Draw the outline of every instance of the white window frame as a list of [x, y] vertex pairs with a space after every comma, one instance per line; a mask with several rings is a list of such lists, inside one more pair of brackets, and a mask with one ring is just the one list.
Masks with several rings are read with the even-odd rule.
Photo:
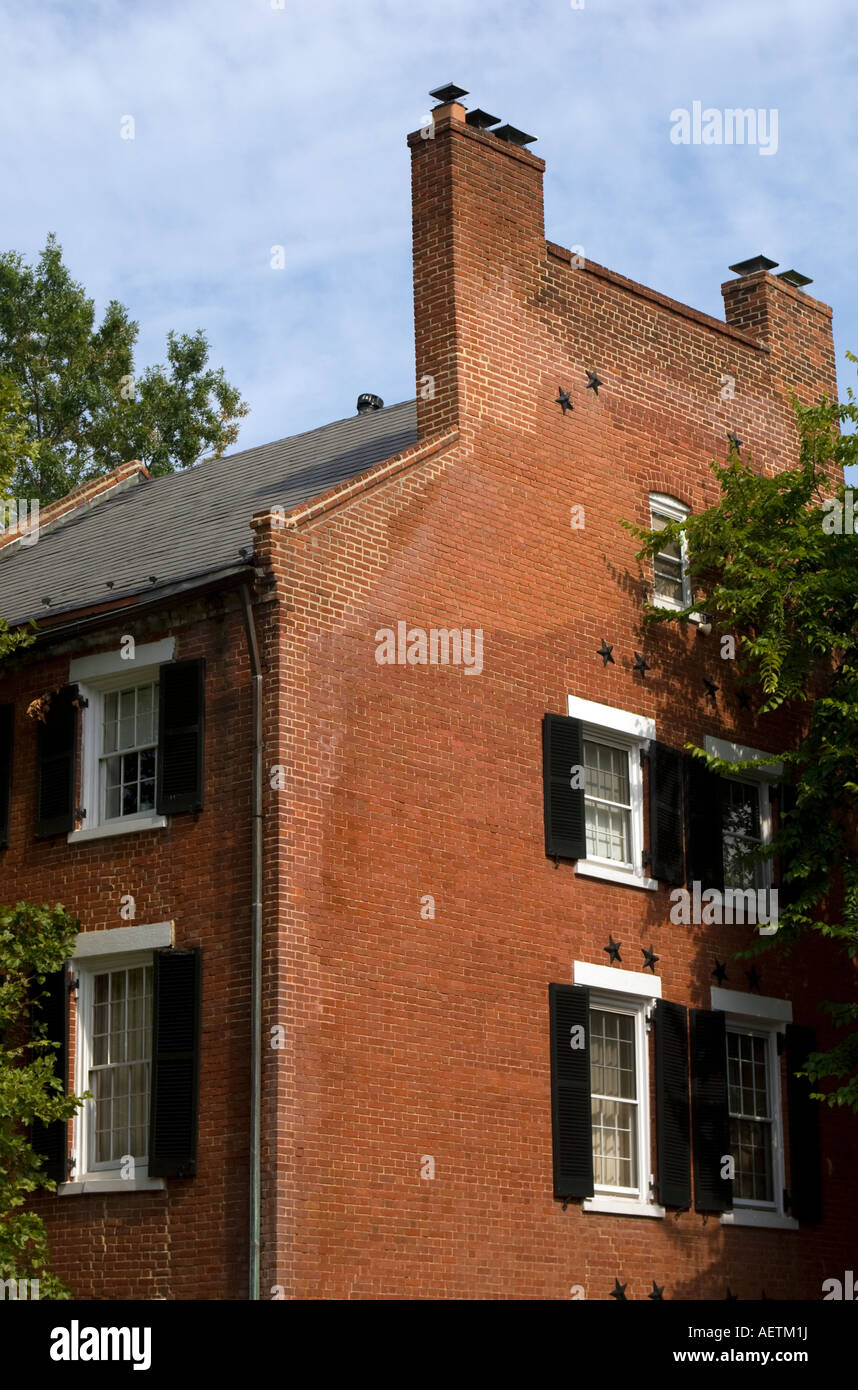
[[576, 960], [573, 965], [573, 983], [587, 985], [590, 990], [589, 1007], [632, 1016], [634, 1020], [637, 1111], [636, 1145], [639, 1196], [623, 1195], [610, 1188], [594, 1189], [594, 1196], [583, 1200], [582, 1209], [587, 1212], [618, 1215], [664, 1218], [666, 1209], [654, 1199], [654, 1176], [651, 1170], [651, 1144], [649, 1034], [650, 1021], [656, 1000], [661, 997], [661, 980], [641, 973], [615, 969]]
[[[798, 1230], [799, 1222], [787, 1214], [783, 1202], [785, 1183], [785, 1146], [780, 1059], [777, 1048], [778, 1034], [784, 1032], [787, 1023], [792, 1021], [791, 1001], [711, 987], [711, 1008], [725, 1011], [727, 1032], [753, 1034], [766, 1039], [767, 1083], [770, 1089], [772, 1153], [772, 1178], [774, 1198], [773, 1203], [760, 1203], [734, 1197], [733, 1210], [721, 1214], [721, 1224]], [[723, 1066], [727, 1067], [726, 1048]]]
[[159, 667], [173, 658], [175, 639], [170, 638], [158, 642], [136, 646], [134, 660], [123, 659], [120, 651], [110, 651], [70, 662], [69, 681], [78, 685], [81, 696], [88, 702], [82, 710], [81, 804], [87, 813], [79, 827], [67, 834], [67, 841], [71, 843], [167, 827], [168, 818], [154, 811], [108, 820], [102, 818], [100, 771], [104, 702], [105, 694], [159, 681]]
[[[76, 1007], [74, 1089], [79, 1096], [87, 1089], [92, 1053], [92, 998], [94, 975], [111, 970], [152, 964], [154, 949], [173, 945], [173, 922], [153, 924], [79, 934], [70, 964], [72, 974], [78, 981]], [[121, 1163], [89, 1169], [92, 1117], [95, 1100], [87, 1100], [76, 1113], [72, 1123], [72, 1148], [74, 1163], [69, 1181], [58, 1185], [58, 1196], [68, 1196], [101, 1193], [164, 1190], [165, 1180], [148, 1176], [148, 1159], [136, 1160], [134, 1178], [119, 1177]]]
[[[690, 515], [690, 509], [673, 496], [660, 493], [649, 493], [650, 529], [654, 517], [669, 521], [683, 521]], [[683, 532], [680, 543], [682, 599], [680, 603], [655, 594], [655, 576], [653, 572], [653, 585], [651, 603], [656, 607], [679, 611], [687, 608], [691, 601], [690, 584], [688, 573], [687, 543]], [[655, 564], [655, 556], [653, 556], [653, 567]], [[699, 614], [693, 616], [699, 620]]]
[[631, 803], [630, 830], [632, 861], [630, 866], [622, 866], [613, 861], [595, 857], [576, 860], [576, 876], [591, 877], [618, 884], [653, 891], [657, 890], [659, 883], [645, 874], [643, 864], [644, 835], [642, 753], [646, 752], [656, 736], [655, 722], [650, 718], [574, 696], [568, 696], [568, 715], [581, 720], [583, 739], [622, 749], [628, 753], [630, 798]]

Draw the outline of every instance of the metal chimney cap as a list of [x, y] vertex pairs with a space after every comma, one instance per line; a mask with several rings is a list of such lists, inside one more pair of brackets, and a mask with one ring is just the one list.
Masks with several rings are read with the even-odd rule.
[[383, 399], [373, 393], [363, 393], [357, 397], [357, 414], [363, 414], [382, 409], [384, 404]]
[[732, 265], [728, 268], [739, 276], [746, 276], [762, 270], [768, 271], [776, 267], [778, 263], [771, 260], [762, 254], [758, 256]]
[[497, 137], [509, 143], [522, 147], [535, 141], [537, 137], [531, 136], [516, 128], [508, 124], [506, 124], [491, 132]]
[[813, 283], [811, 278], [805, 276], [793, 269], [778, 273], [778, 278], [782, 279], [787, 283], [801, 290], [806, 285]]
[[479, 108], [476, 108], [466, 115], [466, 123], [480, 129], [486, 129], [499, 123], [500, 119], [491, 115]]
[[452, 83], [449, 83], [429, 92], [429, 95], [443, 104], [447, 104], [456, 101], [469, 93], [465, 90]]

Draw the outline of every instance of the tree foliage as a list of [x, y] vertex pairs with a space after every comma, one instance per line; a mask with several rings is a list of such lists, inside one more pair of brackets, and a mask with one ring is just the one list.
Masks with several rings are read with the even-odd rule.
[[128, 459], [141, 459], [156, 476], [190, 466], [206, 454], [219, 456], [238, 439], [239, 421], [249, 410], [222, 370], [208, 366], [208, 344], [203, 332], [167, 336], [167, 366], [153, 366], [135, 376], [133, 356], [139, 328], [118, 301], [109, 302], [100, 325], [96, 326], [94, 303], [69, 273], [54, 235], [50, 235], [35, 267], [27, 266], [18, 252], [0, 254], [0, 368], [18, 384], [25, 412], [27, 445], [38, 444], [37, 456], [21, 452], [13, 484], [18, 496], [37, 497], [42, 504], [57, 499], [82, 482], [102, 474]]
[[[795, 787], [795, 807], [784, 814], [773, 844], [757, 852], [759, 858], [775, 853], [784, 864], [790, 904], [781, 909], [777, 934], [757, 939], [746, 955], [789, 948], [800, 938], [813, 935], [835, 941], [843, 952], [846, 1000], [824, 1005], [844, 1033], [834, 1048], [812, 1054], [805, 1071], [826, 1103], [858, 1110], [858, 1005], [854, 1001], [858, 958], [858, 536], [850, 528], [852, 489], [833, 483], [830, 465], [858, 465], [858, 434], [841, 430], [858, 424], [858, 405], [851, 387], [843, 404], [824, 398], [812, 408], [793, 400], [800, 445], [798, 464], [771, 477], [759, 475], [751, 458], [732, 452], [727, 461], [711, 464], [722, 493], [718, 504], [654, 534], [630, 527], [641, 542], [640, 558], [651, 558], [664, 542], [686, 537], [693, 602], [680, 613], [650, 607], [648, 622], [687, 622], [693, 611], [704, 611], [716, 634], [735, 638], [735, 683], [754, 695], [760, 727], [771, 721], [762, 743], [780, 756]], [[792, 746], [776, 748], [777, 711], [797, 714], [801, 733]], [[726, 764], [695, 749], [715, 772], [735, 771], [748, 764]]]
[[69, 1298], [69, 1291], [48, 1268], [49, 1254], [45, 1226], [38, 1213], [23, 1208], [28, 1198], [39, 1189], [55, 1190], [55, 1184], [44, 1172], [42, 1158], [33, 1151], [28, 1131], [34, 1120], [45, 1122], [70, 1119], [84, 1098], [64, 1094], [54, 1071], [54, 1043], [49, 1040], [39, 1012], [46, 975], [61, 968], [66, 957], [71, 955], [80, 925], [61, 908], [18, 903], [15, 907], [0, 908], [0, 1279], [39, 1279], [39, 1298]]

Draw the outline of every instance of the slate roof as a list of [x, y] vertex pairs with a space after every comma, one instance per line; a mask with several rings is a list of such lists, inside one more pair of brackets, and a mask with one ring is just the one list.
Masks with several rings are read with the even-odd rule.
[[[251, 516], [277, 505], [287, 511], [416, 443], [416, 401], [407, 401], [361, 415], [355, 415], [308, 432], [204, 462], [192, 469], [129, 486], [41, 532], [36, 544], [0, 550], [0, 614], [12, 625], [34, 618], [84, 608], [107, 599], [144, 591], [155, 594], [160, 587], [242, 562], [239, 549], [252, 544]], [[41, 602], [43, 595], [52, 598], [49, 611]], [[150, 584], [149, 575], [157, 576], [157, 585]]]

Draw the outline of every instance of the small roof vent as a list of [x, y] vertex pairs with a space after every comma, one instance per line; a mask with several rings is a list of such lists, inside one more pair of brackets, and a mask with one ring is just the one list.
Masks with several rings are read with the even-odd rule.
[[428, 92], [430, 96], [438, 101], [442, 104], [447, 104], [457, 101], [462, 97], [469, 94], [466, 90], [460, 88], [452, 82]]
[[361, 393], [357, 399], [357, 414], [363, 414], [382, 409], [384, 404], [383, 399], [373, 393]]
[[506, 123], [491, 133], [509, 143], [522, 147], [535, 141], [537, 137], [532, 136]]
[[778, 273], [780, 274], [776, 277], [782, 279], [787, 283], [801, 290], [806, 285], [813, 283], [811, 278], [805, 276], [793, 269]]
[[746, 276], [761, 271], [768, 271], [775, 268], [778, 263], [771, 260], [762, 254], [758, 256], [732, 265], [728, 268], [739, 276]]
[[479, 129], [486, 129], [499, 123], [500, 119], [493, 116], [479, 108], [476, 108], [466, 115], [466, 123]]

